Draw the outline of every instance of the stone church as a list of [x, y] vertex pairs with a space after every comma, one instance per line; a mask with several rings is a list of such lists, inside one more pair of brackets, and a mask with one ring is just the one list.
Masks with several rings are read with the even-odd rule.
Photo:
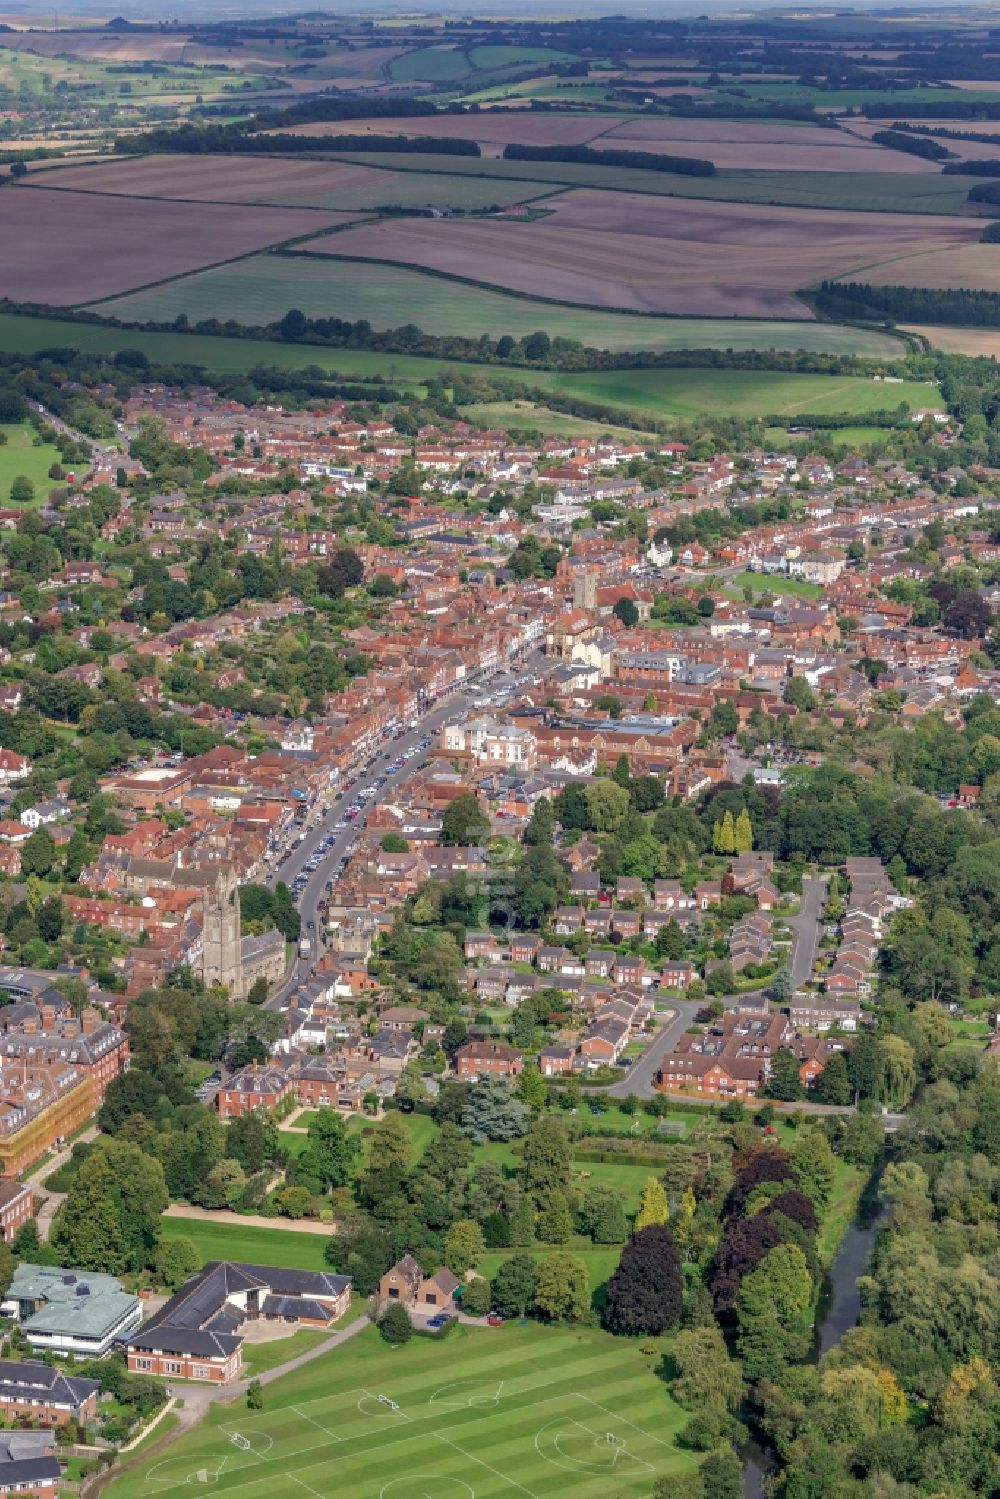
[[256, 980], [264, 978], [270, 991], [281, 982], [285, 972], [285, 943], [283, 935], [275, 928], [260, 935], [241, 937], [241, 923], [239, 889], [235, 868], [229, 864], [220, 864], [214, 883], [206, 886], [202, 899], [203, 945], [200, 976], [207, 987], [216, 984], [225, 986], [233, 998], [245, 999]]

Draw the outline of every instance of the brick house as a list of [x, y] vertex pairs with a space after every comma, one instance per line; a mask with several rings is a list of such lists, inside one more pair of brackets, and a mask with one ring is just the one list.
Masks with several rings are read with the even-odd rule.
[[7, 1423], [26, 1418], [45, 1426], [58, 1426], [73, 1422], [81, 1425], [96, 1418], [99, 1381], [69, 1376], [43, 1362], [32, 1360], [18, 1361], [0, 1360], [0, 1414]]
[[663, 964], [661, 982], [663, 987], [681, 990], [686, 990], [697, 979], [697, 971], [692, 963], [687, 961], [670, 961]]
[[32, 1216], [33, 1196], [29, 1186], [12, 1180], [2, 1179], [0, 1183], [0, 1232], [5, 1243], [10, 1243], [21, 1226]]
[[505, 1043], [490, 1040], [469, 1042], [459, 1048], [456, 1054], [456, 1072], [459, 1079], [474, 1080], [486, 1076], [505, 1076], [518, 1077], [523, 1070], [523, 1053]]
[[574, 1047], [569, 1046], [551, 1046], [541, 1049], [538, 1057], [539, 1071], [543, 1077], [555, 1076], [569, 1074], [572, 1070], [575, 1053]]
[[446, 1266], [426, 1277], [417, 1261], [411, 1255], [406, 1255], [387, 1271], [379, 1282], [378, 1293], [380, 1300], [386, 1302], [397, 1301], [418, 1314], [434, 1315], [454, 1310], [454, 1292], [462, 1282]]
[[274, 1108], [294, 1091], [294, 1084], [289, 1075], [277, 1067], [262, 1067], [255, 1063], [232, 1077], [224, 1087], [219, 1089], [214, 1100], [215, 1107], [221, 1118], [226, 1119], [242, 1117], [258, 1108]]

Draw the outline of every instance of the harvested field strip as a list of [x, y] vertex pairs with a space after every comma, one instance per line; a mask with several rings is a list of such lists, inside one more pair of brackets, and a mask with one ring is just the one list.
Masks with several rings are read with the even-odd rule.
[[965, 354], [974, 357], [985, 357], [1000, 358], [1000, 329], [982, 329], [928, 325], [906, 325], [906, 331], [926, 339], [931, 347], [947, 353]]
[[401, 173], [384, 168], [316, 158], [225, 156], [157, 156], [108, 159], [89, 165], [33, 170], [23, 185], [61, 191], [88, 192], [146, 200], [264, 205], [346, 211], [396, 207], [475, 209], [521, 202], [560, 191], [560, 184], [537, 181], [521, 181], [515, 189], [489, 179], [433, 173], [425, 174]]
[[875, 284], [941, 289], [970, 289], [1000, 292], [1000, 257], [992, 244], [966, 244], [945, 249], [881, 260], [858, 268], [857, 273], [842, 273], [838, 279], [866, 281]]
[[126, 199], [94, 195], [73, 195], [7, 186], [4, 190], [3, 213], [0, 219], [0, 295], [19, 301], [71, 305], [108, 297], [138, 287], [315, 233], [323, 220], [331, 229], [349, 220], [343, 215], [296, 209], [148, 202], [139, 207]]
[[[497, 178], [512, 183], [528, 176], [534, 181], [649, 195], [815, 208], [829, 211], [902, 212], [946, 214], [962, 212], [969, 189], [982, 178], [947, 177], [933, 173], [896, 173], [722, 170], [713, 177], [703, 178], [675, 174], [570, 163], [521, 162], [489, 157], [471, 159], [438, 154], [379, 152], [374, 162], [400, 172], [434, 171], [444, 174]], [[372, 153], [331, 152], [331, 159], [373, 165]]]
[[544, 112], [501, 113], [484, 111], [478, 114], [456, 115], [385, 117], [356, 121], [316, 122], [296, 127], [295, 134], [320, 138], [338, 134], [391, 135], [456, 138], [503, 144], [514, 142], [535, 145], [586, 144], [631, 117], [626, 114], [599, 114]]
[[[710, 159], [719, 169], [803, 172], [849, 172], [915, 175], [937, 174], [939, 170], [937, 163], [898, 151], [878, 146], [871, 149], [859, 142], [850, 143], [842, 140], [831, 145], [763, 144], [752, 142], [722, 142], [713, 144], [695, 141], [634, 141], [616, 137], [613, 142], [624, 148], [657, 154]], [[605, 138], [597, 147], [613, 145], [612, 138]]]
[[539, 330], [610, 350], [663, 350], [700, 347], [802, 349], [887, 356], [901, 351], [899, 342], [879, 333], [824, 324], [682, 319], [615, 315], [526, 298], [395, 265], [298, 254], [256, 256], [101, 304], [96, 310], [125, 320], [171, 322], [182, 312], [193, 323], [213, 316], [259, 326], [277, 320], [294, 305], [310, 317], [327, 316], [369, 320], [379, 331], [415, 323], [428, 333], [520, 337]]

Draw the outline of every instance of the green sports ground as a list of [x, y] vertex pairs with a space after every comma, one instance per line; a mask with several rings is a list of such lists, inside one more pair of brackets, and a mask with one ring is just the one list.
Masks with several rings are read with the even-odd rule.
[[339, 1348], [266, 1387], [264, 1411], [249, 1413], [244, 1400], [213, 1405], [205, 1421], [176, 1442], [152, 1452], [104, 1491], [108, 1499], [182, 1498], [203, 1489], [253, 1499], [302, 1494], [317, 1499], [519, 1499], [646, 1499], [657, 1477], [691, 1471], [696, 1460], [677, 1446], [674, 1438], [689, 1416], [672, 1402], [654, 1371], [661, 1355], [642, 1355], [639, 1343], [581, 1329], [510, 1324], [495, 1330], [459, 1325], [443, 1343], [419, 1337], [391, 1350], [371, 1327]]

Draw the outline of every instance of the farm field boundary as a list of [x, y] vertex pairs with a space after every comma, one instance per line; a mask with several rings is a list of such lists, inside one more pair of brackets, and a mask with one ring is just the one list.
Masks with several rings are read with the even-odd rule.
[[524, 297], [505, 289], [435, 271], [417, 270], [393, 262], [311, 253], [305, 245], [294, 251], [257, 256], [97, 304], [91, 310], [127, 320], [171, 322], [182, 312], [192, 323], [212, 317], [263, 324], [280, 319], [293, 305], [309, 317], [365, 318], [378, 330], [397, 328], [414, 321], [427, 333], [520, 337], [540, 330], [599, 349], [663, 351], [690, 348], [798, 350], [888, 358], [903, 352], [900, 339], [888, 333], [822, 322], [740, 319], [689, 319], [575, 307], [564, 302]]

